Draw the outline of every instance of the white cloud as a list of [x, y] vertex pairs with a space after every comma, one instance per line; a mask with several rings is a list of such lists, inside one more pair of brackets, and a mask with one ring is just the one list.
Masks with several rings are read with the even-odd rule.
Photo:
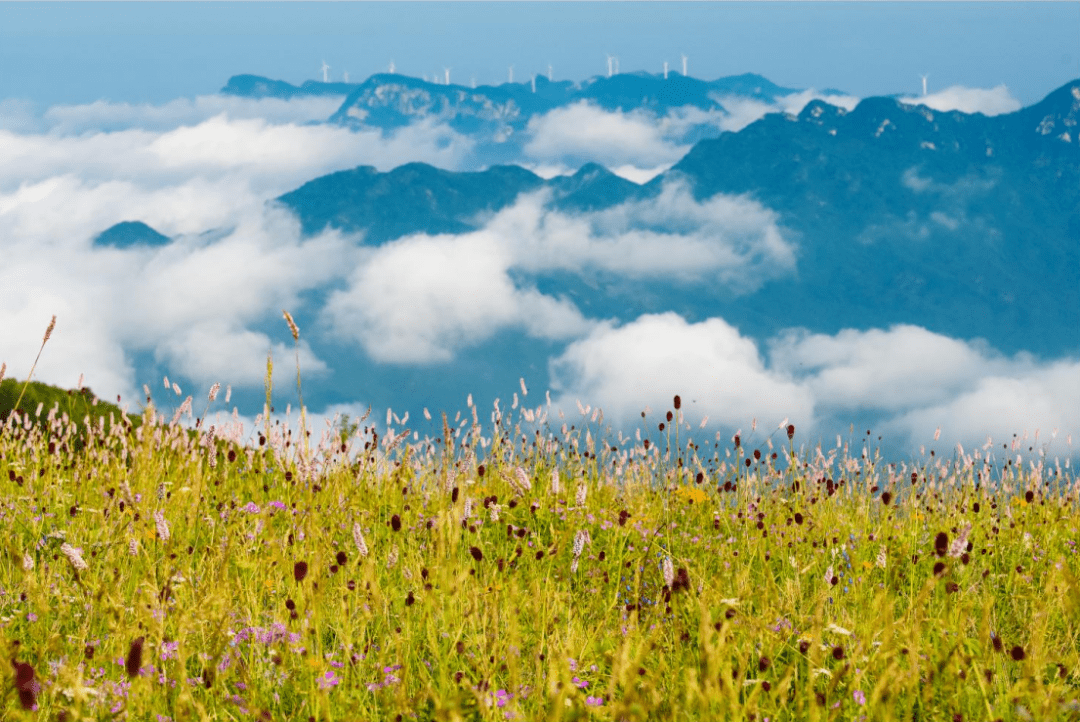
[[[674, 394], [680, 394], [691, 422], [707, 415], [712, 423], [730, 428], [745, 427], [756, 417], [766, 428], [785, 416], [807, 435], [835, 433], [837, 426], [846, 426], [852, 414], [870, 414], [878, 420], [874, 427], [893, 443], [912, 449], [931, 441], [936, 429], [941, 428], [940, 449], [952, 448], [959, 442], [969, 449], [991, 436], [999, 443], [1040, 430], [1044, 444], [1055, 429], [1062, 439], [1080, 434], [1080, 362], [1072, 358], [1043, 363], [1024, 353], [1008, 359], [980, 343], [966, 342], [907, 325], [864, 331], [844, 330], [834, 335], [787, 331], [768, 341], [768, 363], [751, 341], [719, 317], [691, 324], [673, 313], [643, 316], [620, 327], [605, 322], [549, 362], [557, 403], [565, 412], [576, 413], [576, 402], [602, 407], [606, 418], [624, 428], [638, 424], [642, 408], [668, 409]], [[1058, 453], [1075, 453], [1059, 442]]]
[[491, 220], [487, 227], [515, 248], [514, 266], [527, 271], [596, 269], [632, 278], [669, 277], [685, 280], [714, 280], [739, 292], [753, 289], [771, 277], [792, 273], [795, 265], [795, 247], [785, 238], [774, 212], [745, 197], [718, 195], [698, 203], [685, 184], [675, 179], [665, 184], [657, 198], [630, 201], [610, 208], [589, 213], [566, 215], [543, 209], [544, 194], [526, 196]]
[[899, 98], [900, 102], [911, 105], [923, 105], [934, 110], [943, 111], [959, 111], [970, 114], [979, 113], [991, 116], [1015, 112], [1023, 106], [1012, 96], [1005, 85], [1000, 85], [990, 89], [971, 88], [960, 86], [953, 86], [925, 96], [912, 96]]
[[834, 335], [811, 334], [799, 330], [782, 333], [770, 343], [770, 354], [774, 367], [801, 379], [821, 405], [845, 410], [866, 409], [895, 411], [933, 404], [944, 397], [954, 396], [973, 388], [981, 378], [1021, 362], [1009, 362], [978, 346], [909, 325], [896, 325], [887, 330], [875, 329], [864, 331], [845, 329]]
[[803, 108], [813, 100], [821, 100], [830, 105], [838, 107], [850, 112], [857, 106], [861, 98], [854, 96], [839, 94], [824, 94], [812, 89], [777, 98], [777, 104], [783, 112], [796, 115], [802, 112]]
[[290, 99], [264, 98], [257, 99], [215, 94], [190, 98], [177, 98], [161, 105], [118, 103], [101, 100], [89, 104], [51, 106], [41, 118], [41, 124], [51, 135], [79, 135], [91, 132], [111, 132], [136, 128], [154, 131], [167, 131], [183, 126], [194, 126], [221, 115], [233, 120], [246, 119], [260, 119], [278, 125], [324, 121], [340, 108], [345, 96], [307, 96]]
[[713, 422], [735, 427], [745, 425], [754, 417], [773, 425], [786, 416], [796, 424], [809, 424], [814, 415], [813, 393], [788, 379], [785, 375], [767, 368], [754, 342], [717, 317], [698, 323], [688, 323], [675, 313], [645, 315], [620, 327], [605, 323], [594, 329], [588, 336], [570, 344], [562, 354], [550, 362], [554, 405], [568, 412], [576, 409], [576, 401], [603, 408], [606, 419], [631, 423], [647, 405], [657, 410], [670, 408], [674, 394], [680, 394], [686, 414], [708, 415]]
[[610, 112], [583, 101], [531, 118], [526, 129], [529, 139], [523, 150], [527, 157], [549, 163], [565, 160], [574, 163], [596, 162], [606, 166], [619, 166], [628, 164], [638, 167], [652, 167], [676, 162], [689, 150], [689, 146], [671, 141], [664, 136], [664, 130], [648, 112], [639, 110], [627, 113], [619, 111]]
[[514, 282], [512, 271], [536, 274], [552, 271], [579, 273], [602, 272], [633, 279], [668, 278], [676, 280], [721, 283], [735, 292], [748, 291], [768, 279], [794, 271], [794, 247], [783, 236], [774, 213], [747, 198], [719, 196], [697, 203], [684, 183], [671, 182], [655, 198], [630, 202], [602, 211], [568, 215], [549, 209], [550, 191], [521, 195], [516, 203], [491, 217], [480, 231], [454, 236], [412, 236], [371, 249], [350, 276], [348, 289], [332, 293], [323, 316], [336, 335], [360, 343], [377, 361], [399, 363], [425, 363], [449, 361], [457, 348], [482, 342], [502, 328], [518, 328], [540, 338], [569, 339], [582, 335], [592, 326], [569, 301], [541, 294], [534, 288]]
[[536, 337], [561, 339], [579, 335], [590, 325], [571, 303], [543, 295], [534, 289], [517, 287], [508, 275], [511, 258], [494, 233], [481, 232], [459, 236], [413, 236], [379, 247], [354, 270], [346, 291], [336, 291], [329, 297], [323, 316], [334, 334], [359, 342], [376, 361], [403, 363], [430, 363], [450, 360], [456, 348], [480, 342], [503, 328], [519, 328]]
[[[989, 436], [996, 444], [998, 453], [1002, 452], [1001, 443], [1012, 443], [1014, 434], [1030, 441], [1022, 445], [1025, 455], [1029, 446], [1039, 448], [1052, 441], [1055, 434], [1059, 437], [1049, 450], [1051, 459], [1056, 453], [1065, 456], [1075, 454], [1076, 448], [1067, 446], [1067, 437], [1080, 438], [1080, 361], [1062, 360], [1054, 362], [1029, 366], [1022, 363], [976, 379], [969, 390], [896, 416], [884, 425], [885, 431], [904, 436], [912, 443], [932, 445], [934, 429], [941, 427], [940, 448], [950, 448], [961, 442], [969, 449]], [[1034, 440], [1035, 432], [1040, 432], [1040, 442]]]
[[663, 165], [647, 168], [642, 168], [632, 165], [621, 165], [610, 168], [611, 172], [623, 178], [639, 185], [642, 185], [650, 181], [654, 178], [670, 169], [673, 164], [663, 164]]
[[800, 92], [780, 97], [771, 103], [743, 96], [725, 95], [715, 95], [714, 99], [725, 109], [726, 114], [718, 123], [719, 127], [726, 131], [737, 132], [770, 113], [783, 113], [798, 115], [808, 103], [814, 100], [820, 100], [849, 112], [854, 109], [861, 99], [855, 96], [831, 94], [823, 94], [812, 89]]
[[474, 142], [444, 126], [428, 122], [416, 123], [384, 137], [380, 131], [353, 132], [336, 126], [275, 125], [261, 119], [232, 119], [221, 113], [198, 124], [160, 132], [135, 129], [106, 133], [89, 133], [78, 136], [26, 135], [0, 130], [0, 147], [4, 147], [4, 163], [0, 165], [0, 192], [59, 176], [74, 175], [84, 182], [127, 181], [156, 188], [232, 176], [241, 180], [263, 198], [283, 193], [319, 175], [367, 164], [385, 171], [407, 162], [420, 161], [444, 168], [457, 169], [472, 149]]

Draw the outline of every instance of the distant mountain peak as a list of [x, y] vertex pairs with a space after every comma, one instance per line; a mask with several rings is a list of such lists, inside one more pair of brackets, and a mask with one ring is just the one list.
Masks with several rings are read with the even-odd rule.
[[112, 226], [101, 233], [92, 240], [93, 247], [104, 247], [127, 248], [135, 246], [161, 247], [170, 243], [171, 239], [141, 221], [123, 221]]

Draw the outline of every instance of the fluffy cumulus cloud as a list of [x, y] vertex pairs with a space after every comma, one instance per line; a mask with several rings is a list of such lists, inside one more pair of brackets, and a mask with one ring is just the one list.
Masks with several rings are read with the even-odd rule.
[[669, 129], [657, 124], [655, 117], [646, 111], [608, 111], [583, 101], [531, 118], [526, 129], [529, 139], [523, 149], [528, 158], [549, 163], [563, 161], [579, 165], [586, 162], [596, 162], [608, 166], [631, 165], [640, 169], [674, 164], [689, 150], [689, 146], [672, 141], [664, 132]]
[[784, 417], [809, 434], [835, 433], [854, 413], [871, 414], [877, 428], [893, 443], [911, 449], [930, 443], [940, 428], [939, 449], [982, 444], [988, 436], [1000, 442], [1042, 434], [1043, 444], [1058, 436], [1056, 452], [1065, 455], [1076, 453], [1067, 440], [1080, 434], [1080, 360], [1039, 361], [1023, 353], [1009, 359], [982, 345], [950, 338], [916, 327], [902, 325], [864, 331], [845, 330], [833, 335], [788, 331], [767, 342], [768, 353], [718, 317], [694, 324], [670, 313], [643, 316], [622, 326], [602, 323], [551, 361], [551, 374], [559, 408], [572, 414], [578, 402], [603, 408], [606, 417], [619, 425], [634, 425], [645, 406], [668, 409], [674, 394], [681, 394], [689, 422], [708, 416], [711, 422], [729, 428], [747, 427], [755, 417], [768, 428]]
[[359, 342], [376, 361], [399, 363], [428, 363], [449, 361], [457, 348], [484, 340], [503, 328], [517, 328], [537, 337], [563, 339], [582, 333], [589, 323], [571, 303], [541, 294], [534, 289], [517, 287], [508, 274], [510, 257], [492, 233], [477, 233], [463, 236], [411, 237], [383, 246], [358, 266], [349, 279], [349, 289], [332, 293], [323, 314], [334, 335]]
[[[384, 170], [415, 160], [453, 169], [470, 151], [472, 143], [442, 126], [422, 123], [387, 135], [293, 122], [314, 112], [305, 102], [202, 100], [156, 108], [97, 105], [77, 109], [54, 109], [41, 116], [19, 104], [22, 117], [0, 129], [4, 160], [0, 167], [0, 324], [5, 330], [4, 359], [12, 376], [28, 372], [49, 317], [58, 315], [57, 328], [35, 374], [38, 379], [72, 387], [82, 373], [105, 398], [137, 395], [132, 354], [148, 354], [173, 372], [200, 384], [260, 385], [267, 351], [292, 352], [253, 327], [279, 317], [281, 308], [300, 309], [302, 293], [340, 279], [355, 260], [355, 243], [333, 232], [303, 240], [296, 219], [266, 201], [320, 175], [368, 163]], [[123, 220], [140, 220], [174, 239], [165, 247], [99, 248], [91, 243], [98, 233]], [[306, 341], [301, 346], [301, 364], [316, 375], [326, 367]], [[125, 129], [106, 132], [88, 130], [104, 113]], [[287, 122], [241, 116], [267, 111]], [[54, 123], [51, 130], [33, 126], [33, 118]]]
[[569, 215], [551, 209], [548, 191], [524, 195], [512, 206], [497, 213], [477, 232], [451, 236], [411, 236], [368, 250], [349, 278], [347, 288], [332, 293], [324, 311], [325, 322], [337, 337], [354, 340], [378, 361], [394, 363], [428, 363], [449, 361], [457, 348], [481, 342], [503, 328], [517, 328], [533, 336], [557, 340], [577, 339], [594, 325], [568, 300], [543, 294], [521, 279], [556, 271], [574, 274], [600, 272], [631, 279], [665, 278], [685, 282], [713, 281], [737, 292], [751, 290], [772, 277], [792, 273], [795, 263], [794, 246], [786, 239], [774, 212], [747, 198], [718, 196], [698, 203], [683, 183], [671, 182], [655, 198], [631, 201], [607, 210]]
[[603, 408], [606, 419], [631, 423], [647, 405], [655, 409], [669, 409], [674, 395], [680, 394], [689, 421], [695, 422], [707, 414], [713, 422], [737, 428], [757, 417], [775, 424], [786, 416], [798, 423], [809, 423], [814, 412], [813, 394], [782, 373], [768, 368], [756, 344], [719, 317], [691, 324], [675, 313], [645, 315], [620, 327], [603, 323], [585, 337], [568, 345], [565, 351], [550, 363], [555, 406], [569, 412], [578, 402]]
[[912, 96], [899, 98], [900, 102], [913, 105], [924, 105], [937, 111], [958, 111], [971, 114], [980, 113], [991, 116], [1015, 112], [1022, 107], [1019, 101], [1014, 98], [1004, 84], [990, 89], [972, 88], [961, 86], [953, 86], [925, 96]]
[[769, 278], [792, 273], [795, 265], [795, 247], [778, 224], [778, 214], [745, 197], [720, 195], [698, 202], [684, 183], [672, 179], [655, 198], [629, 201], [611, 208], [588, 213], [564, 214], [545, 208], [545, 194], [521, 197], [516, 205], [495, 216], [485, 230], [502, 238], [514, 251], [513, 266], [531, 272], [592, 269], [632, 278], [667, 277], [690, 281], [714, 280], [734, 290], [751, 291]]

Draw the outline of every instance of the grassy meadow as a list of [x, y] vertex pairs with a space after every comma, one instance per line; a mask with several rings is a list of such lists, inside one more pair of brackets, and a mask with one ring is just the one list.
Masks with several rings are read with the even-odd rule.
[[[0, 645], [5, 659], [0, 718], [10, 720], [751, 720], [757, 722], [895, 720], [1080, 720], [1080, 585], [1077, 580], [1080, 483], [1069, 468], [1014, 443], [890, 464], [859, 434], [828, 448], [803, 444], [794, 426], [754, 431], [740, 439], [707, 437], [684, 421], [677, 396], [668, 409], [644, 415], [638, 436], [612, 435], [595, 408], [560, 420], [525, 392], [491, 411], [469, 405], [430, 439], [361, 419], [314, 436], [259, 417], [255, 429], [187, 427], [160, 414], [149, 396], [142, 416], [90, 414], [98, 405], [79, 392], [27, 403], [21, 379], [0, 384], [0, 509], [5, 535], [0, 564]], [[216, 386], [206, 398], [185, 401], [186, 412], [220, 408]]]

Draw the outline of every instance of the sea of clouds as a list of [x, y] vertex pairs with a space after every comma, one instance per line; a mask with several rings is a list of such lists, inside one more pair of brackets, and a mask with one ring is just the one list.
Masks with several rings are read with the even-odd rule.
[[[737, 293], [753, 292], [764, 280], [797, 274], [797, 233], [782, 227], [774, 211], [747, 197], [721, 196], [698, 201], [679, 183], [669, 183], [658, 197], [596, 212], [565, 215], [546, 206], [544, 192], [524, 195], [473, 232], [459, 235], [414, 235], [375, 247], [332, 230], [304, 239], [296, 218], [269, 200], [323, 174], [369, 164], [383, 171], [417, 160], [450, 170], [470, 168], [474, 142], [444, 125], [425, 120], [389, 133], [352, 131], [318, 123], [336, 109], [342, 98], [264, 100], [208, 96], [155, 106], [107, 103], [39, 109], [17, 100], [0, 100], [0, 360], [7, 363], [9, 377], [26, 378], [51, 315], [59, 321], [34, 378], [69, 388], [82, 376], [102, 398], [141, 398], [143, 383], [160, 389], [160, 380], [136, 377], [135, 355], [150, 355], [198, 400], [215, 381], [238, 388], [262, 388], [268, 349], [280, 361], [296, 354], [280, 310], [298, 311], [311, 291], [331, 288], [322, 306], [311, 310], [320, 332], [345, 341], [379, 364], [438, 368], [461, 352], [508, 330], [555, 342], [561, 350], [547, 358], [548, 378], [529, 379], [530, 387], [551, 391], [554, 408], [577, 415], [577, 403], [603, 408], [607, 422], [633, 424], [645, 407], [667, 408], [676, 392], [688, 400], [687, 413], [725, 430], [789, 418], [803, 432], [829, 435], [849, 415], [873, 415], [880, 429], [916, 448], [941, 428], [942, 447], [1041, 432], [1043, 441], [1057, 436], [1052, 452], [1071, 454], [1071, 436], [1080, 430], [1080, 361], [1003, 355], [977, 342], [948, 338], [911, 325], [817, 335], [797, 329], [757, 341], [718, 317], [692, 323], [674, 312], [645, 315], [623, 323], [591, 317], [565, 296], [541, 292], [528, 278], [544, 272], [600, 272], [635, 282], [700, 280], [703, 273]], [[690, 148], [680, 140], [691, 126], [713, 123], [718, 131], [737, 131], [769, 111], [796, 112], [816, 97], [851, 109], [859, 99], [804, 92], [771, 104], [725, 97], [726, 114], [684, 109], [658, 120], [640, 112], [608, 112], [582, 104], [556, 110], [529, 123], [522, 164], [548, 176], [577, 170], [567, 161], [601, 163], [639, 183], [667, 169]], [[1020, 106], [1005, 91], [952, 88], [918, 100], [937, 108], [1000, 114]], [[163, 248], [95, 248], [91, 241], [101, 231], [124, 220], [140, 220], [176, 240]], [[331, 372], [308, 328], [298, 346], [305, 379]], [[365, 400], [344, 398], [309, 412], [309, 423], [319, 429], [338, 413], [362, 414]], [[397, 405], [418, 418], [424, 399], [402, 399]], [[249, 429], [260, 409], [238, 409]], [[277, 369], [275, 385], [288, 384], [290, 371]], [[276, 318], [282, 333], [261, 331]]]

